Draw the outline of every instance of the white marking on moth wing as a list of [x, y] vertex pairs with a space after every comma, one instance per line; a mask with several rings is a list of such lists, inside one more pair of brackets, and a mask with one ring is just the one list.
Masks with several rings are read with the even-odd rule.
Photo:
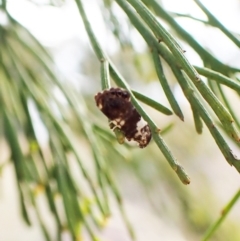
[[121, 120], [119, 124], [121, 125], [119, 126], [123, 126], [125, 124], [125, 120]]
[[120, 118], [116, 118], [114, 121], [117, 123], [121, 122], [120, 121]]
[[[135, 137], [140, 136], [144, 135], [143, 134], [141, 131], [143, 127], [144, 127], [148, 124], [147, 123], [141, 116], [141, 118], [137, 123], [136, 127], [137, 133], [136, 131]], [[143, 133], [146, 134], [144, 136], [147, 134]]]
[[101, 111], [103, 107], [103, 106], [100, 102], [98, 105], [98, 107]]
[[113, 124], [115, 126], [111, 129], [115, 130], [113, 129], [117, 128], [121, 129], [121, 125], [119, 125], [119, 123], [120, 119], [114, 119], [116, 120], [109, 121], [109, 125]]

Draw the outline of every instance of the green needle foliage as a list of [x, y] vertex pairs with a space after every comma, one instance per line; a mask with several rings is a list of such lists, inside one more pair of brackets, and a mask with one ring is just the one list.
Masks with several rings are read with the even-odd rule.
[[[83, 228], [87, 230], [92, 240], [97, 240], [92, 223], [100, 229], [110, 214], [107, 189], [111, 189], [116, 198], [130, 232], [132, 232], [124, 213], [121, 198], [107, 167], [96, 139], [93, 124], [89, 120], [84, 100], [77, 96], [70, 86], [62, 84], [61, 78], [56, 74], [52, 59], [38, 41], [22, 26], [11, 17], [5, 9], [8, 25], [0, 25], [1, 39], [0, 53], [1, 64], [0, 73], [1, 79], [0, 83], [1, 121], [1, 136], [7, 141], [11, 154], [10, 158], [13, 164], [18, 184], [22, 215], [28, 226], [32, 223], [29, 213], [29, 207], [34, 206], [46, 240], [52, 240], [49, 229], [46, 225], [36, 201], [44, 194], [55, 221], [57, 235], [54, 239], [62, 240], [63, 233], [69, 233], [73, 240], [80, 240]], [[69, 121], [65, 118], [70, 110], [81, 129], [81, 134], [91, 148], [94, 170], [87, 168], [81, 153], [78, 149], [77, 140], [73, 130], [69, 130]], [[69, 154], [73, 155], [74, 160], [78, 166], [78, 174], [81, 178], [82, 185], [78, 185], [70, 165], [71, 159]], [[60, 101], [55, 94], [56, 89], [61, 92], [67, 102], [67, 105]], [[47, 137], [43, 143], [39, 129], [42, 124]], [[91, 194], [87, 194], [82, 188], [87, 185]], [[62, 208], [56, 207], [60, 201]], [[36, 114], [40, 123], [36, 123]]]
[[[83, 97], [78, 95], [74, 89], [56, 73], [54, 63], [46, 50], [30, 32], [10, 15], [7, 10], [6, 1], [0, 1], [0, 10], [7, 20], [7, 24], [0, 24], [0, 135], [7, 143], [10, 150], [9, 162], [13, 165], [18, 185], [20, 205], [23, 218], [29, 226], [32, 222], [29, 214], [31, 205], [34, 208], [46, 240], [62, 240], [62, 235], [66, 232], [71, 236], [72, 240], [81, 240], [82, 230], [86, 230], [92, 240], [99, 240], [95, 232], [96, 228], [101, 229], [107, 219], [111, 214], [109, 195], [114, 197], [130, 235], [134, 240], [134, 234], [123, 208], [123, 201], [120, 193], [115, 183], [116, 181], [107, 161], [110, 151], [115, 156], [125, 159], [131, 149], [128, 145], [120, 146], [124, 141], [124, 136], [118, 128], [114, 130], [115, 136], [108, 130], [94, 121]], [[166, 107], [149, 97], [132, 89], [130, 82], [125, 79], [106, 52], [99, 43], [100, 36], [96, 36], [84, 8], [84, 0], [74, 0], [78, 9], [93, 49], [99, 62], [100, 83], [102, 90], [110, 88], [114, 84], [128, 90], [133, 104], [141, 115], [148, 123], [152, 132], [153, 140], [171, 167], [176, 173], [182, 183], [187, 184], [191, 183], [189, 177], [163, 138], [159, 128], [152, 118], [143, 107], [140, 102], [167, 116], [174, 114], [184, 122], [184, 114], [170, 86], [170, 82], [166, 74], [164, 64], [169, 67], [191, 108], [194, 122], [197, 133], [201, 134], [205, 124], [226, 160], [231, 165], [240, 173], [240, 161], [229, 147], [232, 141], [239, 149], [240, 143], [240, 121], [229, 96], [225, 93], [226, 87], [239, 98], [240, 90], [240, 83], [237, 77], [240, 69], [228, 65], [222, 62], [195, 40], [193, 36], [180, 26], [176, 19], [180, 15], [169, 12], [156, 0], [105, 0], [101, 7], [108, 12], [114, 28], [113, 33], [121, 44], [132, 42], [122, 38], [120, 21], [114, 14], [114, 5], [118, 5], [125, 14], [131, 27], [137, 30], [144, 40], [149, 48], [149, 55], [152, 59], [152, 68], [154, 69], [171, 108]], [[240, 44], [239, 39], [223, 26], [219, 20], [206, 9], [200, 1], [193, 0], [206, 15], [207, 19], [204, 23], [221, 31], [239, 48]], [[55, 237], [51, 237], [51, 233], [45, 222], [38, 204], [38, 200], [41, 195], [45, 197], [50, 211], [54, 219], [57, 231]], [[203, 240], [209, 240], [239, 198], [239, 190], [226, 207], [222, 216], [207, 231]], [[179, 43], [180, 39], [190, 46], [202, 61], [202, 66], [193, 66], [185, 56], [185, 52]], [[87, 165], [79, 145], [83, 148], [86, 144], [91, 153], [91, 159], [92, 169]], [[78, 123], [80, 142], [70, 125], [69, 113]], [[77, 165], [81, 182], [78, 181], [71, 166], [72, 161]], [[38, 130], [41, 125], [46, 136], [44, 143]], [[56, 89], [61, 93], [65, 101], [59, 100], [55, 94]], [[164, 20], [171, 30], [171, 34], [158, 19]], [[180, 16], [188, 17], [196, 21], [200, 20], [190, 16]], [[171, 123], [164, 131], [171, 129]], [[112, 144], [112, 148], [103, 148]], [[6, 167], [6, 162], [0, 168]], [[57, 208], [59, 202], [62, 208]], [[38, 122], [35, 121], [37, 115]]]

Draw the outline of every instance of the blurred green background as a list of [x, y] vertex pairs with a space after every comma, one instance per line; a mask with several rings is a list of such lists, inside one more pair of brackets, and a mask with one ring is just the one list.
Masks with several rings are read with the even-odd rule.
[[[148, 114], [162, 131], [163, 137], [173, 153], [190, 177], [191, 181], [190, 185], [184, 186], [170, 167], [154, 142], [144, 149], [140, 149], [134, 144], [127, 143], [120, 145], [109, 128], [107, 120], [95, 106], [94, 95], [101, 90], [100, 65], [91, 48], [75, 2], [70, 0], [62, 1], [53, 1], [1, 0], [0, 5], [0, 54], [1, 58], [0, 81], [0, 135], [0, 166], [1, 170], [0, 185], [0, 240], [14, 241], [20, 238], [25, 241], [62, 240], [102, 240], [129, 241], [132, 228], [138, 241], [202, 240], [206, 232], [221, 215], [222, 210], [239, 190], [239, 173], [226, 162], [211, 135], [205, 126], [201, 135], [196, 134], [191, 109], [168, 66], [163, 62], [164, 70], [172, 91], [184, 114], [184, 123], [175, 115], [168, 116], [153, 109], [147, 105], [142, 105]], [[159, 83], [149, 49], [137, 31], [130, 23], [118, 5], [111, 1], [88, 0], [83, 2], [92, 27], [100, 43], [131, 87], [167, 107], [171, 108]], [[158, 2], [172, 15], [189, 34], [220, 61], [236, 68], [240, 68], [240, 49], [216, 28], [206, 23], [206, 17], [193, 1], [162, 1]], [[202, 1], [215, 16], [239, 39], [240, 3], [236, 0], [222, 2], [215, 1]], [[236, 241], [240, 240], [239, 222], [240, 218], [240, 203], [236, 202], [227, 217], [210, 240], [223, 241], [227, 240]], [[199, 55], [185, 42], [179, 39], [187, 57], [193, 65], [203, 65]], [[239, 96], [228, 89], [223, 89], [237, 117], [239, 120]], [[239, 146], [224, 134], [235, 154], [240, 155]], [[165, 22], [160, 20], [169, 32], [177, 38], [178, 34]], [[239, 72], [232, 77], [239, 80]]]

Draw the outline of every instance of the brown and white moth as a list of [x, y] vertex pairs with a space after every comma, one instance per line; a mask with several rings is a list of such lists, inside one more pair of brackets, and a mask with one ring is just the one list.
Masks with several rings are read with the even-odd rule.
[[137, 142], [140, 148], [146, 147], [149, 143], [151, 139], [151, 131], [148, 125], [137, 111], [131, 102], [131, 97], [128, 91], [124, 89], [118, 88], [110, 88], [96, 94], [95, 97], [96, 105], [109, 120], [109, 124], [111, 129], [119, 128], [126, 138], [129, 141], [133, 140]]

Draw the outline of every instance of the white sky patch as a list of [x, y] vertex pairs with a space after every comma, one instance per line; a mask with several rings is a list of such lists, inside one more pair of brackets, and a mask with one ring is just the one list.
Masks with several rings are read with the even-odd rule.
[[84, 30], [83, 24], [80, 18], [78, 10], [74, 2], [72, 1], [69, 2], [62, 7], [45, 6], [38, 6], [28, 1], [24, 0], [20, 0], [16, 1], [12, 0], [9, 0], [8, 5], [8, 9], [11, 14], [22, 24], [30, 30], [44, 45], [51, 46], [58, 44], [74, 37], [78, 37], [87, 41], [87, 36]]
[[8, 19], [6, 13], [0, 9], [0, 25], [5, 26], [8, 24]]

